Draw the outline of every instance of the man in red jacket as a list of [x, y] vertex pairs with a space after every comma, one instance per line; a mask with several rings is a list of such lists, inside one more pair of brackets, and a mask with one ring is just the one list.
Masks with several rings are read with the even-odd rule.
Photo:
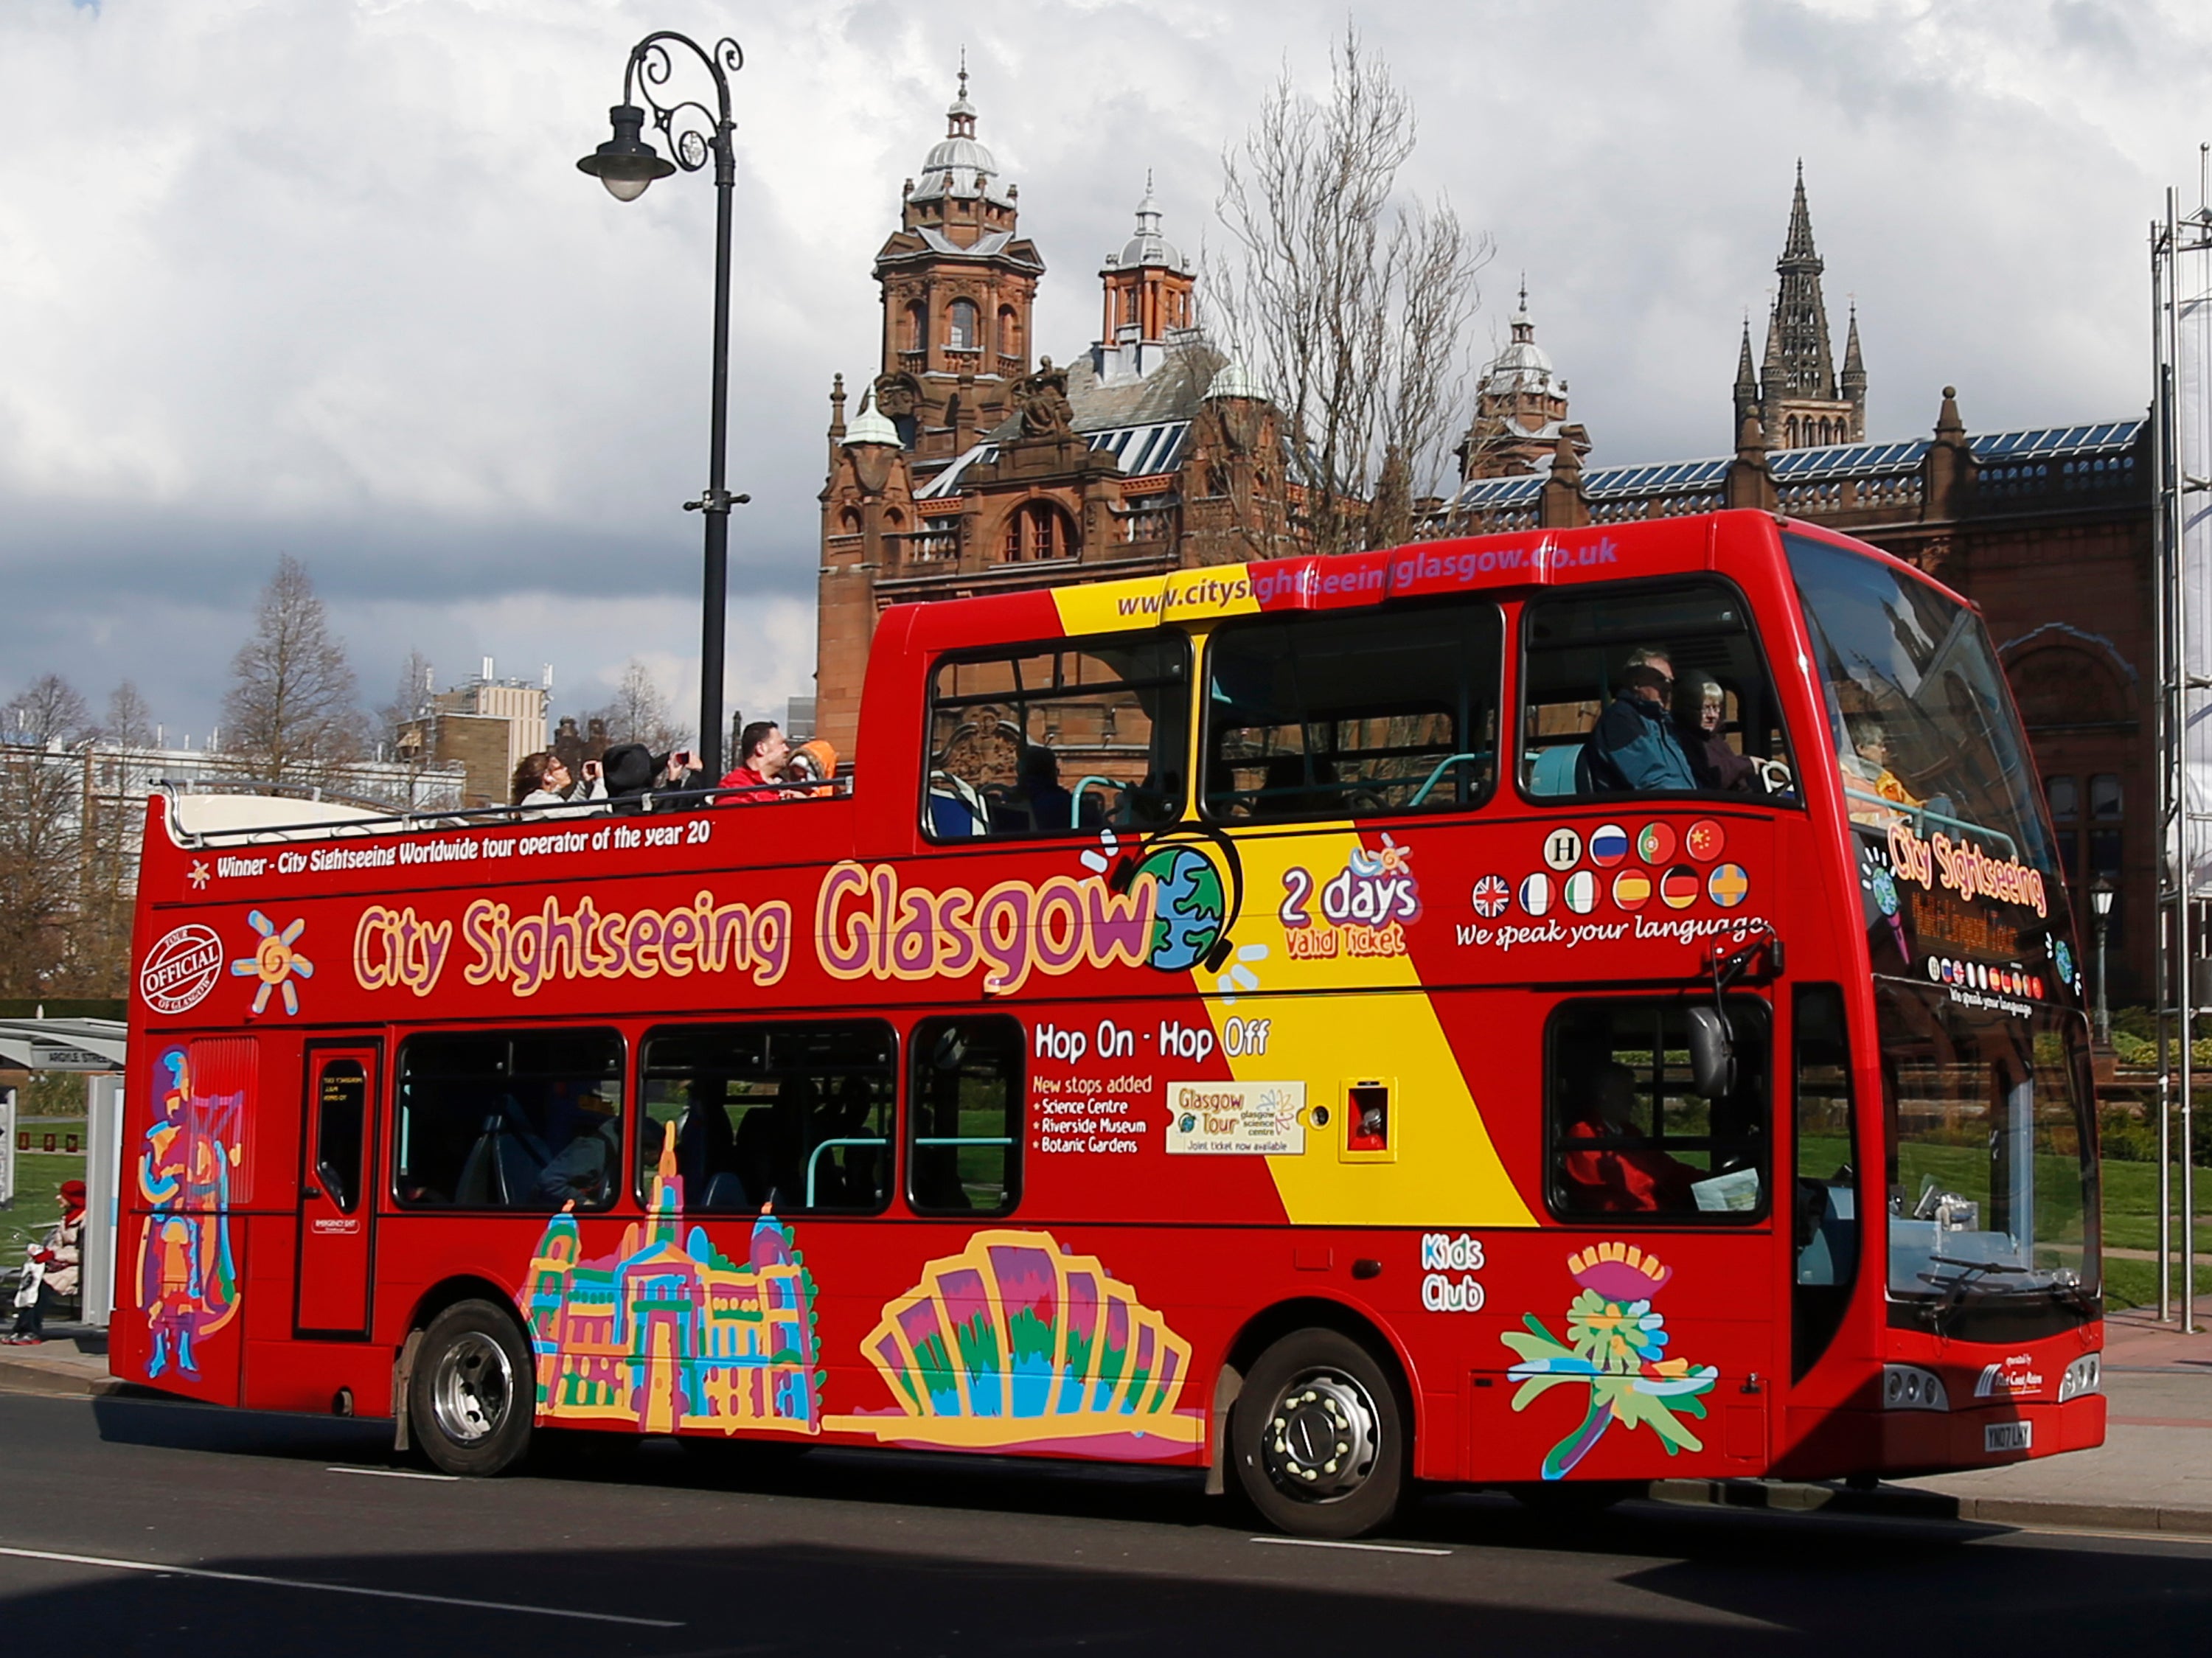
[[717, 787], [741, 792], [716, 795], [714, 804], [750, 803], [782, 799], [786, 791], [758, 786], [781, 779], [790, 751], [788, 742], [775, 721], [757, 721], [746, 725], [740, 732], [738, 764], [721, 779]]

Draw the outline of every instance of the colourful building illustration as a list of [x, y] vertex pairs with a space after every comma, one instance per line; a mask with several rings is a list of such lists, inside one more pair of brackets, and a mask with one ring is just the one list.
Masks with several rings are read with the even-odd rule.
[[[151, 1338], [147, 1374], [150, 1381], [174, 1370], [184, 1377], [199, 1376], [198, 1345], [228, 1324], [240, 1304], [240, 1283], [231, 1245], [229, 1217], [234, 1186], [243, 1172], [242, 1125], [246, 1113], [247, 1072], [235, 1062], [251, 1043], [226, 1039], [195, 1044], [196, 1054], [179, 1043], [161, 1048], [154, 1063], [154, 1115], [142, 1146], [137, 1175], [140, 1193], [152, 1207], [141, 1231], [135, 1272], [138, 1306], [147, 1318]], [[195, 1068], [200, 1057], [213, 1058], [214, 1065]], [[217, 1092], [227, 1081], [238, 1085]]]
[[1072, 1449], [1073, 1441], [1099, 1441], [1101, 1452], [1119, 1455], [1173, 1455], [1202, 1438], [1203, 1422], [1175, 1409], [1190, 1371], [1191, 1346], [1092, 1256], [1069, 1254], [1043, 1231], [988, 1230], [975, 1234], [962, 1254], [931, 1261], [915, 1288], [889, 1305], [862, 1348], [890, 1390], [895, 1411], [837, 1418], [832, 1424], [905, 1445]]
[[821, 1394], [813, 1282], [787, 1225], [766, 1212], [752, 1225], [748, 1260], [735, 1264], [715, 1251], [703, 1228], [695, 1225], [682, 1237], [684, 1183], [675, 1171], [674, 1124], [665, 1134], [647, 1222], [627, 1226], [617, 1254], [583, 1260], [578, 1223], [568, 1211], [553, 1217], [540, 1239], [519, 1301], [531, 1331], [536, 1358], [538, 1419], [547, 1422], [611, 1421], [656, 1434], [697, 1427], [819, 1432]]

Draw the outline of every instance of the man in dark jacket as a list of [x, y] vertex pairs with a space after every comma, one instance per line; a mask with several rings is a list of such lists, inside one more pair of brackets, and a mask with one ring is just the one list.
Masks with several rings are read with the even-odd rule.
[[1676, 734], [1668, 707], [1674, 683], [1670, 659], [1654, 648], [1642, 647], [1632, 652], [1618, 683], [1615, 700], [1603, 713], [1584, 744], [1589, 785], [1601, 793], [1642, 793], [1696, 790], [1699, 785]]

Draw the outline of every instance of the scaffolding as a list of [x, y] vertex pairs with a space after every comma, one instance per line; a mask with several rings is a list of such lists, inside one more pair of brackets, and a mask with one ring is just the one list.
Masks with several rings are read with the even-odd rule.
[[2177, 1086], [2180, 1146], [2181, 1321], [2185, 1330], [2196, 1331], [2193, 1016], [2212, 1009], [2212, 967], [2203, 943], [2212, 933], [2212, 145], [2200, 149], [2200, 205], [2185, 215], [2172, 188], [2150, 232], [2154, 374], [2153, 428], [2158, 663], [2157, 738], [2160, 752], [2157, 998], [2158, 1128], [2158, 1296], [2160, 1322], [2172, 1321], [2174, 1227], [2172, 1176]]

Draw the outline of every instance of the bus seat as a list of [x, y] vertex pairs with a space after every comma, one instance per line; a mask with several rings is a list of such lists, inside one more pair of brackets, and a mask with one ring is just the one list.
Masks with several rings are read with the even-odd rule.
[[501, 1199], [508, 1206], [526, 1202], [535, 1194], [538, 1181], [550, 1159], [538, 1156], [524, 1137], [508, 1129], [495, 1136], [496, 1163], [502, 1191]]
[[736, 1174], [726, 1170], [714, 1174], [707, 1182], [698, 1206], [702, 1210], [717, 1212], [741, 1212], [751, 1209], [743, 1182]]
[[1531, 763], [1528, 792], [1535, 795], [1571, 795], [1578, 792], [1578, 766], [1584, 748], [1581, 741], [1558, 743], [1536, 753]]
[[501, 1194], [495, 1190], [496, 1160], [495, 1146], [499, 1136], [501, 1119], [495, 1113], [486, 1122], [465, 1157], [450, 1199], [457, 1206], [493, 1206], [501, 1200]]

